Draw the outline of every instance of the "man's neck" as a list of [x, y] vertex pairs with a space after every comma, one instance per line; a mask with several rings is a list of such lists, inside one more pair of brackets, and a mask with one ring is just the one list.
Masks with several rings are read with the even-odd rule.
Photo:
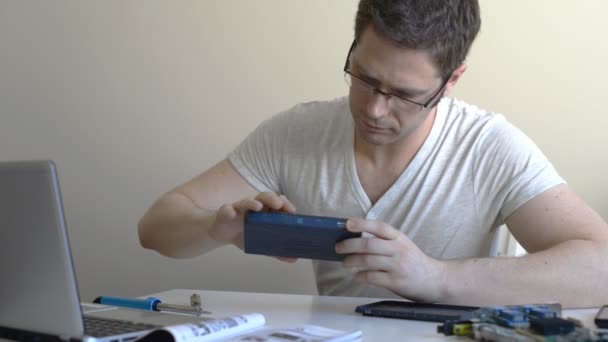
[[374, 168], [384, 168], [388, 167], [392, 169], [397, 168], [403, 171], [414, 157], [426, 140], [432, 129], [436, 114], [436, 108], [434, 108], [424, 122], [415, 131], [393, 143], [384, 145], [377, 145], [368, 143], [355, 134], [355, 154], [359, 162], [363, 162]]
[[372, 204], [377, 202], [388, 190], [406, 169], [431, 132], [436, 112], [432, 112], [418, 129], [411, 134], [392, 144], [382, 145], [376, 145], [366, 142], [355, 134], [355, 160], [358, 177], [361, 184]]

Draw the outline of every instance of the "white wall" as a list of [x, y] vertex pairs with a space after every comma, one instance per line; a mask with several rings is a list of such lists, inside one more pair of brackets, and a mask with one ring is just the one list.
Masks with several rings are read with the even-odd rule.
[[[211, 1], [14, 1], [0, 2], [0, 160], [50, 158], [58, 164], [73, 252], [83, 299], [103, 294], [138, 295], [175, 287], [301, 293], [316, 292], [309, 263], [303, 260], [292, 266], [264, 257], [244, 255], [234, 248], [224, 248], [194, 260], [171, 260], [139, 247], [135, 224], [149, 205], [163, 192], [197, 174], [225, 156], [261, 120], [300, 101], [332, 98], [347, 93], [341, 70], [351, 38], [356, 0], [259, 1], [237, 0]], [[603, 176], [608, 170], [608, 157], [602, 150], [608, 146], [608, 114], [601, 103], [608, 78], [605, 14], [608, 10], [608, 1], [584, 0], [573, 5], [567, 0], [507, 1], [482, 0], [483, 29], [469, 60], [470, 67], [455, 94], [462, 99], [502, 113], [537, 141], [568, 181], [604, 216], [608, 217], [608, 185]]]

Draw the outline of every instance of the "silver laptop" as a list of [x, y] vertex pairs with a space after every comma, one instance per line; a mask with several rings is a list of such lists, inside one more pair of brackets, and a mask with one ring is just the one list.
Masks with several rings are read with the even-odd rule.
[[[92, 312], [83, 315], [74, 272], [55, 165], [52, 161], [28, 161], [24, 162], [0, 162], [0, 338], [19, 340], [61, 339], [105, 341], [131, 341], [143, 335], [155, 327], [195, 321], [193, 317], [107, 307], [85, 306]], [[98, 327], [100, 320], [103, 327]]]

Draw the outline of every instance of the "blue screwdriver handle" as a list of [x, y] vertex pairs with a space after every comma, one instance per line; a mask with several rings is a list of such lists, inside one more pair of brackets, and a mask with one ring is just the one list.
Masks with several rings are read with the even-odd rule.
[[144, 310], [149, 311], [158, 311], [157, 306], [162, 301], [158, 298], [152, 297], [145, 299], [130, 298], [107, 296], [102, 296], [95, 299], [93, 303], [129, 308]]

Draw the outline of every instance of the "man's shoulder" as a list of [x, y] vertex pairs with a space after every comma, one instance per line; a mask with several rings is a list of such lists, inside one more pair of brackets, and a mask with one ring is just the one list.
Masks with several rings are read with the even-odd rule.
[[292, 134], [299, 132], [307, 132], [307, 135], [316, 134], [322, 135], [330, 131], [343, 129], [348, 126], [351, 119], [348, 101], [348, 97], [342, 97], [331, 100], [303, 102], [279, 113], [266, 120], [261, 125], [264, 129], [274, 131], [288, 131]]
[[266, 135], [281, 138], [283, 144], [290, 146], [295, 149], [303, 148], [310, 145], [313, 141], [318, 145], [326, 144], [331, 145], [340, 144], [345, 135], [342, 132], [348, 132], [352, 124], [352, 120], [349, 107], [348, 97], [342, 97], [326, 101], [313, 101], [298, 104], [291, 108], [281, 112], [266, 120], [258, 126], [257, 130], [258, 134]]
[[471, 136], [472, 134], [478, 138], [488, 135], [493, 135], [501, 132], [503, 134], [512, 130], [517, 130], [503, 115], [497, 112], [489, 111], [481, 108], [477, 106], [455, 98], [444, 98], [440, 104], [440, 110], [443, 116], [446, 133], [450, 132], [454, 134]]
[[449, 121], [454, 121], [471, 124], [472, 125], [482, 125], [490, 123], [501, 123], [506, 122], [505, 118], [502, 114], [484, 109], [456, 98], [444, 98], [441, 104], [446, 115], [446, 119]]
[[[529, 151], [535, 148], [535, 144], [524, 132], [507, 120], [505, 116], [499, 113], [485, 110], [457, 99], [448, 99], [444, 105], [446, 116], [444, 134], [449, 135], [456, 141], [458, 146], [462, 147], [469, 146], [469, 147], [476, 146], [478, 150], [489, 152], [493, 148], [501, 148], [505, 151], [510, 151], [517, 148], [523, 151]], [[471, 144], [464, 143], [469, 141]]]

